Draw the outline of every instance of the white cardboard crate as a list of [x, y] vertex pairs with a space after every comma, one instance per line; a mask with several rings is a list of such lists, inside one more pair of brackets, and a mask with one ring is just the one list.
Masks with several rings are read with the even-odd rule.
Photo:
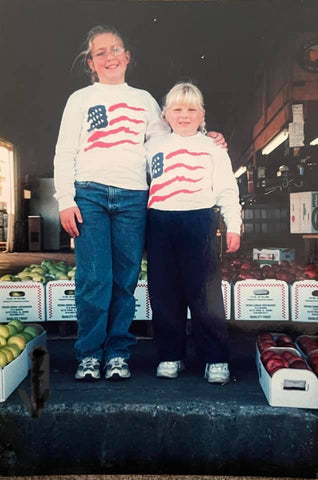
[[289, 320], [289, 296], [288, 283], [274, 279], [268, 280], [256, 280], [252, 279], [248, 280], [237, 281], [234, 286], [234, 312], [235, 320], [278, 321], [285, 321]]
[[318, 322], [318, 281], [312, 280], [305, 280], [303, 281], [297, 281], [293, 283], [290, 288], [291, 288], [290, 302], [291, 304], [291, 317], [292, 321], [309, 322]]
[[290, 233], [318, 233], [318, 227], [317, 223], [318, 213], [317, 206], [318, 208], [318, 191], [310, 191], [306, 192], [298, 192], [290, 193]]
[[47, 335], [45, 331], [30, 341], [26, 344], [27, 356], [27, 366], [28, 370], [30, 370], [32, 366], [32, 353], [35, 348], [41, 346], [46, 347], [47, 343]]
[[[261, 361], [257, 344], [256, 346], [256, 364], [259, 378], [259, 382], [268, 402], [272, 406], [301, 408], [318, 409], [318, 378], [312, 371], [303, 369], [284, 368], [277, 370], [271, 377]], [[277, 351], [277, 348], [272, 349]]]
[[61, 321], [76, 320], [75, 287], [75, 281], [61, 280], [49, 281], [46, 286], [46, 317], [47, 321]]
[[16, 359], [9, 363], [6, 367], [2, 368], [0, 366], [0, 402], [4, 402], [19, 385], [24, 379], [28, 375], [27, 358], [27, 349], [25, 348]]
[[135, 313], [134, 320], [151, 320], [152, 316], [151, 311], [147, 281], [143, 280], [139, 280], [134, 293], [135, 299]]
[[8, 322], [14, 319], [18, 319], [23, 322], [34, 322], [45, 321], [45, 292], [43, 284], [36, 282], [0, 282], [0, 322]]
[[259, 261], [258, 262], [263, 265], [268, 264], [268, 265], [279, 264], [284, 260], [289, 262], [294, 261], [295, 257], [295, 249], [279, 248], [263, 248], [261, 249], [253, 248], [253, 260]]

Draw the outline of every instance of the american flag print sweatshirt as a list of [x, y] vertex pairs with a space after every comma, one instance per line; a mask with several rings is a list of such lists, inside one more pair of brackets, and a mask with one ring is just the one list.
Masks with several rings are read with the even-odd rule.
[[148, 186], [146, 178], [146, 160], [144, 142], [156, 135], [167, 134], [170, 130], [166, 123], [160, 118], [161, 111], [156, 101], [147, 91], [131, 87], [126, 83], [118, 85], [110, 85], [97, 82], [74, 92], [68, 99], [62, 117], [54, 158], [54, 173], [55, 197], [59, 203], [59, 211], [76, 205], [74, 198], [75, 194], [74, 181], [90, 181], [121, 188], [133, 190], [147, 190]]
[[149, 193], [148, 208], [170, 211], [193, 210], [218, 206], [226, 224], [227, 231], [240, 234], [241, 218], [241, 207], [239, 201], [239, 195], [237, 183], [233, 173], [231, 161], [225, 149], [215, 145], [214, 140], [198, 132], [194, 135], [185, 137], [172, 133], [160, 138], [154, 138], [146, 143], [147, 160], [151, 181]]

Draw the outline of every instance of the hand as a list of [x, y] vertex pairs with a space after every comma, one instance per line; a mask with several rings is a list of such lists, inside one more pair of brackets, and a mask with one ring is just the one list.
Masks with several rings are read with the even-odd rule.
[[79, 232], [76, 223], [76, 219], [78, 223], [83, 223], [83, 221], [80, 210], [77, 206], [73, 207], [70, 207], [60, 211], [60, 218], [62, 226], [70, 236], [74, 238], [75, 237], [79, 236]]
[[215, 144], [227, 150], [228, 150], [227, 143], [225, 140], [224, 135], [223, 137], [222, 133], [211, 131], [212, 132], [208, 132], [207, 135], [208, 136], [214, 140]]
[[235, 252], [239, 249], [240, 245], [240, 235], [236, 233], [228, 232], [227, 231], [226, 238], [227, 248], [226, 253], [231, 253]]

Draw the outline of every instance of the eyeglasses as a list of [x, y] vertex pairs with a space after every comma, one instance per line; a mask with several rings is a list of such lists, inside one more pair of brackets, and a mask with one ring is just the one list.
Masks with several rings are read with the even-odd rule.
[[93, 58], [98, 57], [96, 58], [104, 59], [110, 54], [114, 56], [118, 56], [122, 54], [126, 51], [124, 47], [118, 46], [112, 46], [109, 51], [103, 50], [98, 52], [97, 54], [93, 55]]

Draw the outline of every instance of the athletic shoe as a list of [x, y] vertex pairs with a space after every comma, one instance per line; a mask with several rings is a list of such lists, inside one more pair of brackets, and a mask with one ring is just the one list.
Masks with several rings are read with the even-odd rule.
[[183, 361], [179, 360], [181, 361], [168, 361], [160, 362], [157, 368], [156, 376], [162, 378], [170, 378], [172, 379], [178, 377], [178, 373], [183, 371], [185, 368]]
[[75, 379], [80, 380], [96, 380], [100, 379], [100, 362], [97, 358], [91, 357], [88, 356], [81, 360], [78, 366], [77, 370], [75, 374]]
[[227, 384], [230, 380], [230, 374], [227, 363], [213, 363], [211, 364], [207, 363], [205, 369], [205, 371], [204, 378], [210, 383]]
[[114, 358], [109, 359], [111, 360], [106, 361], [105, 368], [105, 378], [109, 380], [123, 380], [127, 379], [131, 377], [131, 373], [128, 366], [126, 359], [125, 359], [121, 357], [116, 357]]

